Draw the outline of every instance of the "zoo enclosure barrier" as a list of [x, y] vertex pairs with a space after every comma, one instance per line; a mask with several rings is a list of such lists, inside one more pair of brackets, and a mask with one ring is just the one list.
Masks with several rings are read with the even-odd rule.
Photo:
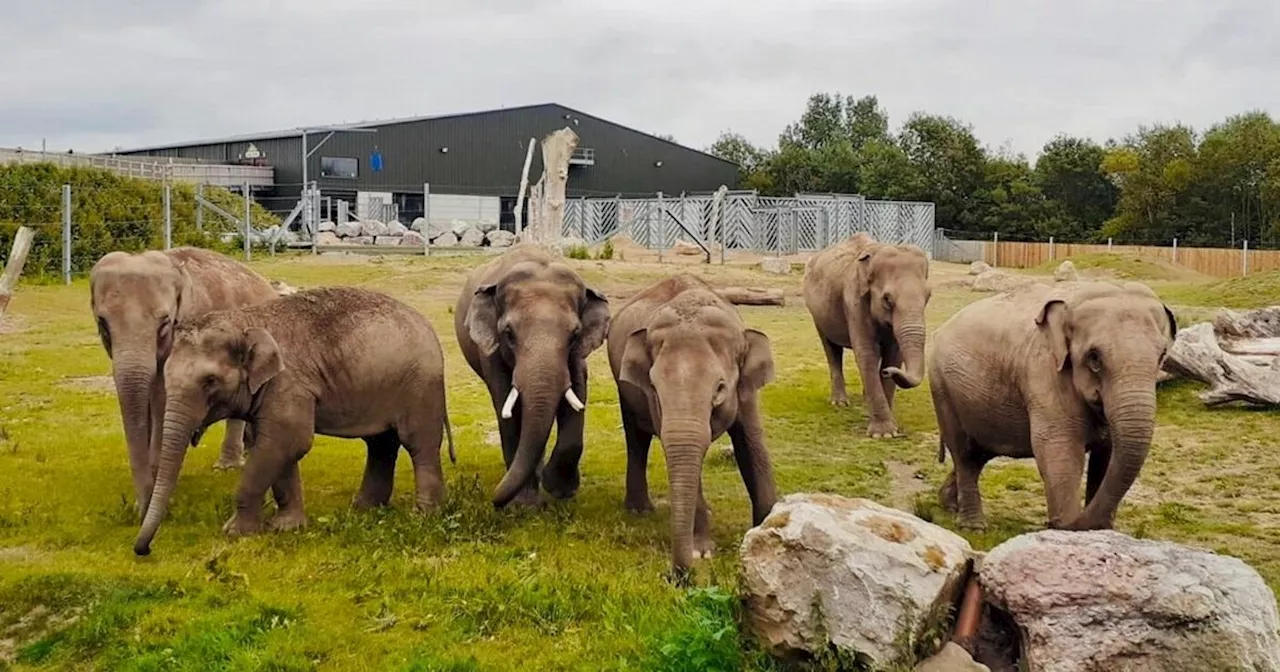
[[994, 267], [1031, 268], [1081, 255], [1104, 254], [1118, 254], [1167, 262], [1207, 275], [1223, 278], [1237, 277], [1280, 269], [1280, 250], [1258, 249], [1248, 240], [1242, 241], [1239, 247], [1191, 247], [1180, 245], [1178, 239], [1150, 244], [1119, 244], [1110, 239], [1105, 243], [1059, 243], [1049, 236], [1047, 241], [1009, 240], [998, 233], [975, 233], [936, 229], [933, 246], [933, 259], [964, 264], [982, 260]]
[[629, 234], [635, 243], [660, 252], [670, 249], [679, 241], [697, 244], [707, 250], [737, 250], [786, 255], [820, 250], [863, 230], [880, 242], [916, 244], [932, 255], [934, 232], [934, 203], [869, 200], [854, 194], [798, 194], [792, 197], [764, 197], [753, 191], [725, 191], [717, 206], [714, 192], [669, 196], [660, 192], [656, 196], [640, 198], [614, 197], [575, 198], [566, 200], [562, 235], [581, 238], [589, 246], [621, 233]]

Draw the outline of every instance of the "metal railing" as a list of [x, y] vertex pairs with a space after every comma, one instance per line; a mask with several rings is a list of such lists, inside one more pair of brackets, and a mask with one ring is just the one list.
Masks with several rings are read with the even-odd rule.
[[174, 181], [230, 187], [239, 186], [248, 183], [256, 188], [274, 185], [274, 168], [269, 166], [258, 166], [202, 163], [194, 160], [169, 157], [127, 157], [93, 154], [53, 153], [0, 147], [0, 164], [23, 163], [53, 163], [58, 165], [102, 168], [124, 176], [159, 181]]

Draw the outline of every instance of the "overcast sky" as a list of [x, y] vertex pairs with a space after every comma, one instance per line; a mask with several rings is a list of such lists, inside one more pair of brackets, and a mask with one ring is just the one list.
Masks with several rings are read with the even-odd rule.
[[1059, 130], [1101, 139], [1125, 134], [1141, 123], [1180, 121], [1201, 128], [1237, 111], [1280, 109], [1280, 2], [1270, 0], [751, 0], [0, 0], [6, 64], [0, 70], [0, 145], [38, 148], [43, 137], [51, 149], [89, 151], [346, 121], [466, 111], [553, 101], [650, 132], [673, 134], [680, 142], [702, 148], [727, 128], [770, 146], [816, 90], [878, 96], [895, 129], [915, 109], [951, 115], [971, 123], [982, 143], [1034, 155]]

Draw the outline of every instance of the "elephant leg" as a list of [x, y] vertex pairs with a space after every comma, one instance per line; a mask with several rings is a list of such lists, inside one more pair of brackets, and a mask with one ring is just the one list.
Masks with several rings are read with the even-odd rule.
[[[891, 339], [887, 339], [879, 345], [882, 355], [881, 368], [892, 366], [900, 369], [903, 365], [903, 358], [896, 342]], [[897, 388], [897, 384], [892, 377], [878, 376], [886, 402], [891, 414], [894, 407], [894, 401]]]
[[1085, 470], [1085, 459], [1084, 442], [1065, 432], [1055, 432], [1043, 427], [1037, 428], [1033, 418], [1032, 427], [1033, 453], [1044, 484], [1048, 513], [1048, 528], [1061, 529], [1068, 523], [1077, 519], [1082, 508], [1079, 496], [1079, 486]]
[[442, 468], [441, 449], [444, 443], [444, 411], [443, 404], [439, 404], [438, 409], [432, 412], [416, 414], [407, 424], [410, 428], [400, 434], [399, 440], [405, 447], [410, 456], [414, 471], [415, 491], [415, 508], [421, 512], [433, 511], [445, 501], [446, 488]]
[[698, 494], [698, 502], [695, 510], [693, 536], [693, 558], [698, 559], [708, 559], [713, 556], [716, 545], [711, 536], [711, 515], [709, 507], [704, 497], [701, 479], [699, 479]]
[[843, 369], [843, 347], [825, 338], [819, 333], [829, 370], [831, 390], [829, 400], [830, 404], [843, 407], [848, 405], [848, 400]]
[[770, 459], [764, 441], [763, 432], [759, 417], [757, 403], [754, 398], [740, 402], [739, 420], [729, 427], [728, 431], [734, 451], [734, 456], [752, 504], [752, 515], [753, 525], [760, 525], [769, 514], [777, 498], [776, 487]]
[[366, 465], [360, 488], [353, 504], [356, 509], [363, 510], [388, 505], [392, 494], [396, 462], [401, 443], [394, 430], [363, 438], [367, 447]]
[[[519, 443], [522, 414], [521, 406], [518, 402], [513, 409], [511, 418], [505, 419], [501, 417], [501, 411], [512, 385], [510, 373], [502, 371], [491, 371], [486, 379], [497, 419], [505, 468], [509, 469], [514, 459]], [[538, 492], [541, 467], [530, 482], [511, 502], [518, 506], [534, 506], [538, 504]]]
[[221, 447], [219, 457], [212, 467], [216, 470], [226, 470], [239, 468], [244, 465], [246, 423], [240, 420], [228, 419], [225, 424], [225, 435]]
[[943, 509], [953, 514], [959, 513], [959, 498], [956, 472], [953, 466], [946, 476], [943, 483], [938, 492], [938, 500]]
[[654, 507], [650, 498], [647, 477], [647, 463], [653, 435], [641, 429], [632, 415], [624, 406], [622, 410], [622, 420], [627, 452], [625, 508], [636, 513], [646, 513], [654, 511]]
[[1088, 464], [1087, 468], [1085, 500], [1086, 505], [1091, 501], [1097, 492], [1108, 468], [1112, 452], [1112, 447], [1109, 441], [1091, 443], [1088, 448]]
[[858, 367], [862, 382], [864, 399], [869, 420], [867, 434], [874, 438], [891, 438], [898, 434], [897, 426], [887, 399], [881, 379], [882, 360], [879, 345], [871, 335], [856, 333], [851, 333]]
[[232, 516], [224, 525], [223, 531], [230, 536], [241, 536], [259, 533], [263, 528], [263, 507], [266, 491], [285, 476], [290, 465], [295, 465], [310, 449], [314, 435], [314, 408], [307, 408], [293, 412], [287, 420], [264, 418], [259, 421], [258, 443], [248, 456], [236, 495], [236, 509]]
[[283, 474], [272, 486], [272, 492], [277, 505], [277, 511], [270, 521], [268, 525], [271, 530], [279, 532], [290, 531], [305, 527], [307, 522], [303, 503], [301, 482], [298, 461], [294, 460], [286, 463]]
[[[946, 510], [954, 514], [960, 511], [959, 485], [957, 476], [958, 452], [969, 450], [969, 441], [952, 409], [940, 382], [931, 389], [940, 436], [942, 444], [952, 456], [953, 465], [938, 492], [938, 503]], [[979, 513], [981, 509], [980, 496], [977, 496]]]
[[[580, 462], [584, 447], [585, 410], [576, 412], [566, 401], [562, 400], [557, 411], [557, 439], [552, 452], [542, 473], [542, 486], [549, 494], [558, 499], [569, 499], [575, 495], [580, 485]], [[572, 367], [572, 388], [583, 404], [588, 403], [586, 373], [586, 363]]]

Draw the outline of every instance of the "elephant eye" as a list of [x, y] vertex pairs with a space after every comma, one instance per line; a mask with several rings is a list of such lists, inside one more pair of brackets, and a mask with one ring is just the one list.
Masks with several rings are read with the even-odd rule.
[[1101, 353], [1095, 348], [1091, 348], [1086, 352], [1085, 362], [1087, 367], [1091, 370], [1096, 373], [1101, 370], [1102, 366]]
[[893, 309], [894, 305], [893, 297], [889, 293], [885, 293], [882, 298], [882, 300], [886, 309], [891, 310]]
[[212, 374], [207, 374], [209, 375], [204, 376], [203, 382], [204, 386], [208, 389], [212, 389], [216, 387], [218, 383], [218, 377]]
[[570, 342], [575, 343], [580, 339], [581, 333], [581, 327], [577, 325], [573, 330], [570, 335]]
[[513, 329], [509, 324], [502, 329], [502, 335], [509, 345], [515, 343], [515, 333]]

